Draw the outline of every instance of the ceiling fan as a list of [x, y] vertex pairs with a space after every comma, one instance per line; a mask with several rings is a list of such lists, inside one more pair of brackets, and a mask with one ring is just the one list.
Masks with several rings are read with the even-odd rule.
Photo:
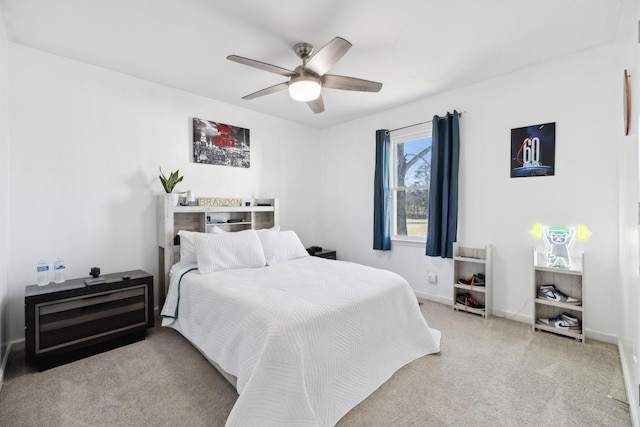
[[249, 100], [280, 91], [288, 88], [291, 97], [295, 100], [302, 102], [306, 102], [314, 113], [320, 113], [324, 111], [324, 104], [321, 94], [321, 87], [344, 90], [371, 92], [378, 92], [382, 87], [382, 83], [351, 77], [326, 74], [345, 54], [351, 48], [352, 44], [343, 38], [336, 37], [315, 53], [312, 45], [308, 43], [299, 43], [294, 46], [294, 51], [302, 60], [302, 65], [296, 67], [294, 71], [259, 61], [230, 54], [226, 59], [291, 78], [288, 82], [280, 83], [245, 96], [242, 98]]

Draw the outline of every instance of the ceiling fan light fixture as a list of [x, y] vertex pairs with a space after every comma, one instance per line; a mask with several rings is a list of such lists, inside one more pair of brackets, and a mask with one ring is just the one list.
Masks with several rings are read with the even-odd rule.
[[320, 95], [322, 86], [320, 80], [314, 76], [306, 75], [301, 75], [291, 78], [288, 88], [290, 96], [295, 100], [301, 102], [308, 102], [317, 99]]

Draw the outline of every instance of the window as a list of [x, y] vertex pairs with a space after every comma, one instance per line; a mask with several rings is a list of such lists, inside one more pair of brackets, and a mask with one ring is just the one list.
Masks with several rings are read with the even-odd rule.
[[431, 122], [396, 130], [390, 133], [391, 147], [390, 174], [391, 178], [392, 240], [404, 240], [425, 241], [427, 233], [429, 188], [431, 157]]

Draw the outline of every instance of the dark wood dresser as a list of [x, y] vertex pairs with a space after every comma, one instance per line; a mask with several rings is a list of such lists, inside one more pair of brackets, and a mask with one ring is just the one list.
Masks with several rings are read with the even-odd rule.
[[71, 280], [58, 284], [53, 283], [45, 286], [31, 285], [26, 287], [25, 300], [25, 321], [26, 359], [42, 370], [140, 340], [145, 339], [146, 329], [154, 326], [153, 295], [153, 276], [141, 270], [136, 270], [100, 276], [106, 283], [87, 286], [84, 278]]

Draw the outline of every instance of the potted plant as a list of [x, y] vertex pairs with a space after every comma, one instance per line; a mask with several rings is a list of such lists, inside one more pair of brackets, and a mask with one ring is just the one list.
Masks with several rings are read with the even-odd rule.
[[179, 170], [170, 173], [169, 177], [166, 177], [160, 167], [160, 173], [159, 178], [162, 184], [164, 189], [168, 196], [166, 197], [170, 199], [173, 206], [177, 206], [180, 195], [172, 193], [176, 185], [183, 180], [183, 176], [179, 176]]

